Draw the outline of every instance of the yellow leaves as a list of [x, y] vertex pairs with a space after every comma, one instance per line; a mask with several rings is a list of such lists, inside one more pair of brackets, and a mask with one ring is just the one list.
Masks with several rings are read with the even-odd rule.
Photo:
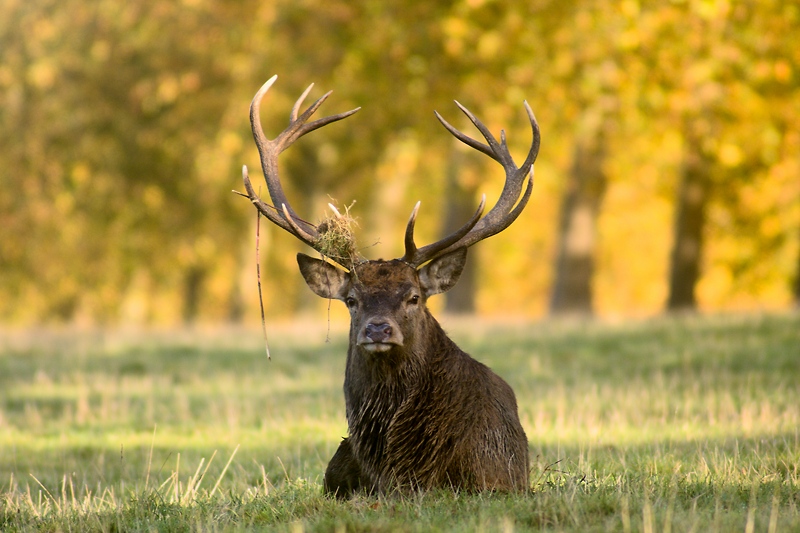
[[659, 181], [663, 181], [666, 177], [657, 175], [663, 170], [647, 164], [640, 168], [621, 165], [615, 161], [609, 173], [628, 172], [637, 178], [613, 180], [609, 185], [598, 221], [598, 241], [594, 256], [597, 262], [593, 286], [596, 310], [602, 316], [639, 316], [656, 314], [662, 310], [667, 293], [668, 261], [670, 250], [670, 234], [672, 226], [672, 206], [668, 200], [658, 194]]
[[160, 187], [149, 183], [144, 189], [142, 196], [142, 201], [147, 209], [153, 211], [157, 211], [163, 208], [164, 204], [164, 194]]
[[52, 19], [43, 17], [35, 21], [32, 25], [30, 36], [35, 42], [44, 43], [51, 41], [57, 37], [59, 28]]
[[766, 239], [773, 239], [781, 235], [784, 230], [784, 224], [782, 219], [777, 213], [770, 213], [761, 220], [759, 224], [759, 233]]
[[5, 88], [10, 87], [17, 81], [14, 70], [10, 66], [6, 64], [0, 64], [0, 87]]
[[163, 104], [169, 104], [174, 102], [178, 97], [180, 93], [180, 84], [178, 79], [172, 75], [165, 75], [158, 83], [156, 91], [156, 97], [159, 102]]
[[710, 60], [704, 60], [701, 58], [695, 58], [687, 69], [685, 78], [690, 85], [695, 86], [702, 86], [715, 78], [715, 70], [716, 64]]
[[517, 85], [513, 84], [509, 84], [509, 86], [505, 90], [505, 94], [504, 99], [506, 104], [512, 106], [518, 106], [522, 102], [526, 100], [527, 96], [525, 89]]
[[595, 14], [588, 9], [581, 9], [576, 13], [575, 20], [575, 29], [579, 32], [586, 32], [590, 31], [592, 27], [595, 23]]
[[109, 60], [111, 53], [111, 45], [108, 40], [100, 39], [94, 42], [91, 47], [90, 51], [90, 55], [94, 61], [100, 63], [104, 63]]
[[181, 73], [164, 73], [156, 78], [142, 79], [131, 89], [131, 96], [134, 100], [139, 102], [142, 110], [149, 113], [156, 112], [161, 108], [175, 104], [183, 95], [196, 92], [202, 87], [202, 79], [198, 71], [193, 70]]
[[408, 83], [408, 89], [409, 95], [413, 98], [424, 98], [428, 87], [427, 78], [428, 80], [428, 63], [425, 58], [417, 54], [412, 54], [406, 62], [406, 68], [411, 76]]
[[181, 74], [180, 79], [180, 86], [181, 90], [185, 93], [190, 93], [195, 92], [200, 89], [201, 85], [201, 78], [200, 74], [196, 71], [189, 71]]
[[477, 51], [480, 57], [487, 60], [492, 58], [500, 52], [503, 42], [499, 32], [491, 31], [483, 34], [478, 41]]
[[787, 84], [791, 83], [794, 77], [793, 67], [786, 59], [771, 59], [765, 58], [756, 62], [752, 68], [753, 75], [756, 80], [763, 81], [775, 81], [783, 84]]
[[58, 73], [57, 67], [48, 59], [46, 58], [33, 63], [27, 70], [27, 81], [37, 88], [43, 90], [51, 88], [55, 83]]
[[190, 243], [183, 243], [178, 250], [178, 258], [182, 266], [200, 264], [210, 261], [217, 251], [217, 247], [215, 243], [209, 235], [202, 235]]
[[340, 159], [340, 152], [335, 144], [328, 142], [320, 145], [317, 151], [317, 157], [320, 164], [326, 167], [333, 167]]
[[90, 169], [88, 164], [84, 162], [79, 162], [74, 164], [70, 173], [70, 177], [72, 181], [74, 187], [79, 188], [83, 186], [88, 183], [91, 174]]
[[74, 208], [75, 202], [75, 196], [68, 191], [62, 191], [57, 194], [54, 202], [54, 206], [58, 214], [62, 216], [66, 216], [70, 214]]
[[[442, 28], [445, 38], [444, 47], [448, 55], [455, 57], [468, 53], [473, 53], [471, 47], [482, 60], [494, 60], [501, 51], [505, 42], [504, 36], [500, 30], [479, 28], [475, 20], [467, 16], [454, 16], [443, 19]], [[513, 16], [509, 18], [513, 24], [517, 19]]]
[[625, 0], [620, 3], [620, 9], [624, 15], [630, 18], [635, 18], [639, 16], [641, 10], [641, 6], [639, 0]]
[[243, 148], [243, 141], [240, 135], [236, 131], [226, 130], [219, 135], [219, 146], [225, 154], [231, 156], [240, 154]]
[[719, 161], [725, 166], [731, 168], [739, 166], [742, 162], [744, 158], [744, 154], [739, 146], [731, 143], [724, 143], [719, 147], [718, 156]]
[[211, 259], [215, 253], [217, 249], [215, 242], [207, 235], [203, 235], [197, 239], [194, 248], [194, 250], [198, 258], [202, 260], [207, 261]]
[[796, 254], [788, 254], [792, 247], [783, 247], [770, 253], [768, 259], [761, 257], [763, 253], [755, 241], [742, 239], [735, 234], [716, 234], [708, 243], [703, 275], [699, 281], [696, 290], [701, 309], [714, 311], [725, 310], [777, 309], [786, 306], [791, 300], [788, 284], [781, 271], [792, 266], [796, 258]]
[[692, 11], [702, 18], [707, 20], [724, 19], [730, 13], [731, 5], [729, 0], [695, 0], [690, 2]]
[[770, 78], [772, 73], [772, 64], [768, 61], [764, 59], [756, 62], [751, 68], [755, 79], [758, 80], [765, 80]]
[[575, 57], [570, 50], [560, 50], [556, 55], [553, 61], [552, 65], [554, 73], [562, 77], [566, 77], [571, 74], [575, 66]]
[[[546, 308], [563, 175], [570, 167], [575, 133], [608, 124], [609, 200], [602, 208], [595, 292], [601, 314], [660, 312], [665, 298], [676, 181], [680, 173], [683, 124], [688, 121], [719, 172], [737, 183], [722, 183], [729, 219], [714, 218], [708, 226], [729, 234], [730, 243], [713, 236], [707, 250], [713, 256], [701, 296], [706, 305], [726, 306], [732, 293], [759, 290], [730, 265], [759, 248], [747, 248], [747, 239], [796, 243], [800, 212], [800, 138], [796, 132], [798, 52], [789, 39], [799, 13], [793, 3], [735, 3], [720, 0], [620, 1], [617, 5], [463, 0], [429, 8], [388, 9], [380, 4], [304, 1], [298, 14], [288, 18], [291, 2], [267, 1], [249, 7], [204, 1], [82, 3], [71, 0], [39, 11], [15, 0], [10, 9], [24, 22], [17, 31], [9, 22], [0, 67], [0, 92], [7, 143], [0, 163], [16, 178], [26, 211], [15, 227], [32, 226], [43, 247], [66, 246], [56, 227], [75, 241], [120, 258], [106, 268], [110, 277], [127, 267], [146, 270], [157, 280], [181, 266], [207, 260], [211, 271], [237, 259], [252, 234], [239, 230], [251, 213], [245, 206], [219, 214], [237, 201], [228, 191], [240, 185], [237, 169], [257, 156], [247, 131], [247, 104], [264, 71], [289, 73], [295, 87], [317, 80], [318, 91], [335, 89], [330, 112], [365, 105], [363, 117], [334, 128], [342, 135], [302, 142], [325, 176], [341, 176], [335, 194], [346, 199], [359, 196], [359, 213], [369, 220], [363, 242], [402, 247], [402, 227], [415, 200], [423, 199], [421, 238], [434, 237], [443, 206], [442, 190], [453, 145], [429, 114], [433, 106], [474, 136], [478, 132], [447, 102], [456, 97], [477, 111], [496, 135], [504, 126], [515, 157], [523, 157], [530, 136], [520, 102], [527, 98], [542, 123], [543, 142], [532, 201], [518, 224], [477, 250], [500, 250], [503, 260], [481, 285], [482, 311], [541, 313]], [[472, 158], [455, 180], [464, 188], [499, 195], [499, 168]], [[274, 286], [283, 288], [296, 278], [292, 240], [262, 250], [277, 267]], [[269, 133], [279, 132], [275, 109], [283, 122], [297, 92], [274, 93], [263, 113]], [[149, 290], [180, 300], [170, 283], [154, 280]], [[763, 260], [785, 282], [796, 267]], [[318, 8], [326, 23], [306, 26], [300, 15]], [[114, 234], [84, 236], [98, 219]], [[748, 237], [737, 235], [740, 213], [749, 215]], [[573, 246], [587, 249], [587, 232], [573, 235]], [[262, 228], [262, 238], [279, 242], [279, 230]], [[60, 275], [77, 276], [77, 259]], [[68, 253], [58, 249], [51, 255], [68, 264]], [[304, 168], [295, 149], [289, 157]], [[13, 245], [29, 254], [21, 238]], [[395, 255], [384, 247], [373, 255]]]
[[784, 83], [788, 83], [792, 81], [793, 73], [792, 68], [788, 61], [784, 60], [779, 60], [774, 63], [773, 71], [775, 79], [780, 82]]
[[422, 55], [414, 54], [409, 56], [408, 60], [406, 62], [406, 67], [409, 73], [418, 78], [425, 78], [428, 72], [428, 64], [426, 60]]
[[469, 28], [466, 20], [461, 17], [449, 17], [443, 21], [442, 28], [445, 38], [444, 46], [447, 53], [451, 56], [459, 56], [464, 52], [465, 46], [465, 41], [469, 33]]
[[635, 28], [629, 28], [621, 33], [618, 38], [617, 42], [623, 50], [631, 50], [636, 49], [640, 45], [641, 41], [641, 35], [639, 30]]

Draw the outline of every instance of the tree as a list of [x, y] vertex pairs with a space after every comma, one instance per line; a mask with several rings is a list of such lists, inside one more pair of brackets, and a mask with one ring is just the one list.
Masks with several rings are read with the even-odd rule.
[[[308, 101], [333, 88], [335, 94], [324, 108], [332, 113], [364, 105], [363, 111], [344, 124], [306, 137], [282, 159], [289, 194], [312, 220], [324, 212], [328, 194], [345, 206], [354, 201], [365, 255], [396, 256], [409, 208], [421, 198], [420, 240], [427, 240], [475, 207], [477, 192], [498, 193], [500, 170], [484, 157], [467, 161], [456, 175], [451, 140], [430, 113], [435, 108], [462, 130], [476, 132], [451, 104], [457, 97], [496, 133], [506, 127], [513, 154], [525, 150], [527, 125], [519, 104], [527, 98], [541, 123], [543, 140], [533, 197], [506, 239], [487, 242], [468, 263], [480, 272], [483, 258], [492, 257], [491, 275], [462, 279], [463, 304], [451, 293], [448, 307], [534, 314], [565, 309], [626, 313], [660, 305], [717, 308], [787, 304], [800, 289], [796, 251], [800, 222], [798, 69], [800, 48], [787, 38], [800, 22], [800, 12], [790, 1], [623, 3], [616, 10], [597, 3], [452, 1], [427, 3], [325, 1], [161, 2], [6, 0], [0, 22], [0, 182], [0, 319], [28, 323], [47, 320], [109, 322], [131, 319], [167, 323], [257, 315], [252, 257], [255, 217], [250, 205], [229, 191], [239, 186], [243, 162], [256, 178], [258, 164], [247, 121], [247, 105], [257, 89], [271, 74], [281, 74], [261, 117], [268, 134], [282, 130], [293, 101], [311, 81], [318, 83]], [[276, 231], [261, 228], [264, 276], [269, 314], [285, 314], [302, 307], [305, 291], [293, 260], [296, 244]], [[670, 242], [676, 242], [670, 274], [667, 269]], [[674, 236], [666, 222], [674, 205]], [[556, 266], [541, 261], [541, 255], [554, 256]], [[393, 249], [370, 248], [377, 239]]]
[[555, 270], [555, 278], [550, 305], [550, 314], [577, 314], [588, 315], [592, 314], [592, 283], [595, 266], [594, 260], [597, 219], [607, 180], [603, 167], [606, 152], [603, 132], [591, 139], [581, 139], [577, 141], [573, 158], [573, 164], [563, 198], [560, 214], [558, 249]]
[[674, 242], [670, 259], [669, 293], [666, 307], [670, 310], [694, 310], [697, 306], [695, 287], [700, 276], [703, 246], [703, 233], [706, 222], [709, 197], [711, 191], [714, 162], [703, 150], [703, 143], [691, 129], [684, 138], [684, 161], [682, 167], [682, 178], [677, 194], [674, 233]]
[[[625, 20], [615, 11], [596, 6], [587, 10], [585, 6], [577, 6], [563, 18], [554, 41], [556, 54], [570, 53], [568, 66], [563, 68], [558, 79], [567, 93], [567, 111], [573, 118], [573, 137], [572, 162], [562, 194], [554, 272], [549, 307], [551, 315], [570, 314], [591, 315], [593, 311], [593, 294], [598, 218], [608, 179], [604, 167], [608, 153], [607, 144], [615, 123], [619, 122], [622, 76], [619, 69], [622, 59], [614, 30]], [[568, 24], [574, 24], [575, 29], [570, 32]]]
[[[443, 209], [445, 213], [442, 235], [449, 235], [463, 225], [474, 214], [476, 207], [475, 198], [479, 184], [476, 178], [474, 169], [468, 168], [475, 163], [473, 155], [456, 148], [451, 151], [450, 162], [447, 170]], [[477, 262], [473, 256], [466, 264], [456, 285], [449, 291], [445, 293], [445, 311], [452, 314], [473, 314], [476, 310], [477, 268]]]

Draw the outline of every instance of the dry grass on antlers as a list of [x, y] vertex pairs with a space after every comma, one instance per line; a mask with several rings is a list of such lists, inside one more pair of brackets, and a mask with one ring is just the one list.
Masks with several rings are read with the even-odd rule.
[[351, 266], [358, 262], [358, 255], [354, 232], [354, 228], [357, 224], [356, 220], [349, 214], [350, 206], [346, 207], [343, 214], [332, 204], [328, 204], [333, 214], [324, 217], [317, 226], [318, 237], [315, 243], [315, 247], [323, 256], [327, 257], [343, 266]]

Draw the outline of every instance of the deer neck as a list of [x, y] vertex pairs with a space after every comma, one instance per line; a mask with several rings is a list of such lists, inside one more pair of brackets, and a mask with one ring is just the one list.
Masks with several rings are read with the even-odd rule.
[[344, 387], [347, 415], [350, 427], [361, 424], [372, 418], [374, 413], [379, 413], [382, 418], [388, 421], [400, 405], [426, 381], [425, 377], [431, 375], [434, 367], [449, 355], [460, 351], [431, 314], [427, 313], [425, 319], [413, 333], [406, 336], [407, 341], [404, 345], [382, 353], [370, 353], [362, 349], [354, 342], [355, 334], [352, 330], [347, 362]]

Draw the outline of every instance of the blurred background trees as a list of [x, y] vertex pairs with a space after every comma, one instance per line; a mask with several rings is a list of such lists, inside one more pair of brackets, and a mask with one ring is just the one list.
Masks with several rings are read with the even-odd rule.
[[[280, 77], [263, 104], [262, 120], [270, 137], [284, 128], [292, 103], [309, 82], [317, 82], [308, 101], [334, 89], [323, 113], [363, 107], [358, 115], [306, 137], [282, 156], [288, 193], [307, 219], [319, 218], [331, 196], [359, 218], [361, 251], [369, 258], [400, 256], [404, 224], [415, 201], [420, 199], [419, 240], [434, 239], [474, 209], [483, 191], [491, 204], [502, 185], [502, 170], [493, 162], [458, 145], [433, 117], [434, 108], [462, 130], [472, 131], [451, 101], [457, 98], [497, 132], [504, 127], [513, 151], [521, 158], [531, 138], [521, 101], [528, 99], [544, 132], [532, 200], [518, 222], [501, 236], [471, 250], [471, 273], [447, 300], [448, 311], [537, 316], [561, 313], [637, 316], [673, 309], [726, 310], [780, 308], [800, 303], [800, 50], [789, 37], [800, 24], [800, 5], [777, 1], [588, 2], [461, 0], [429, 3], [292, 0], [221, 2], [206, 0], [120, 2], [116, 0], [4, 0], [0, 43], [0, 322], [22, 324], [59, 321], [93, 324], [258, 320], [254, 275], [255, 210], [229, 190], [240, 187], [242, 163], [259, 172], [246, 112], [253, 93], [273, 73]], [[323, 307], [303, 286], [293, 258], [301, 246], [279, 230], [261, 225], [261, 252], [269, 315], [282, 316]]]

